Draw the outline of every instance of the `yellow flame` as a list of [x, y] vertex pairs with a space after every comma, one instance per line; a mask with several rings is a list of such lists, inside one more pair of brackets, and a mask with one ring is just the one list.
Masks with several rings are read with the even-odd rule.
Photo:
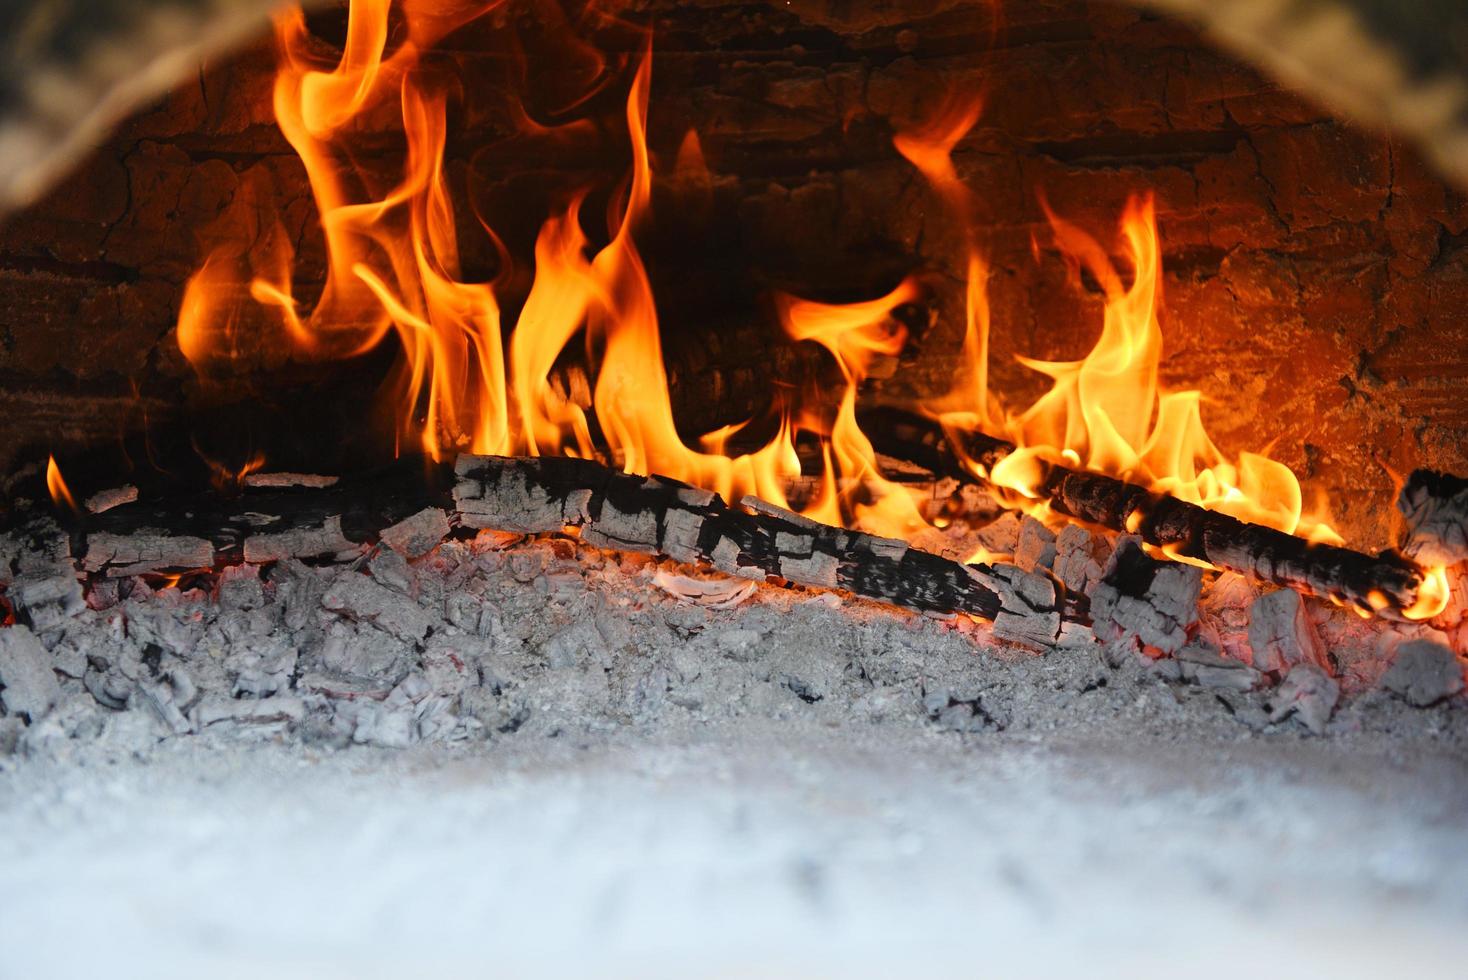
[[[1322, 541], [1337, 542], [1340, 537], [1320, 519], [1304, 516], [1300, 485], [1292, 470], [1263, 453], [1245, 452], [1230, 460], [1211, 440], [1202, 421], [1202, 394], [1197, 391], [1163, 391], [1158, 379], [1163, 346], [1158, 312], [1162, 301], [1160, 247], [1154, 202], [1149, 194], [1131, 199], [1121, 220], [1119, 247], [1132, 273], [1129, 285], [1096, 240], [1045, 207], [1059, 248], [1074, 262], [1087, 268], [1105, 293], [1102, 331], [1092, 350], [1078, 362], [1051, 362], [1022, 358], [1020, 362], [1052, 379], [1051, 388], [1025, 410], [1005, 412], [1002, 433], [1019, 447], [988, 474], [992, 482], [1015, 493], [1017, 502], [1035, 499], [1049, 462], [1106, 473], [1244, 520]], [[971, 430], [984, 413], [978, 405], [967, 415], [950, 411], [942, 416], [945, 425]]]
[[829, 446], [836, 465], [826, 467], [827, 474], [837, 473], [850, 484], [842, 497], [851, 510], [856, 527], [890, 537], [909, 537], [928, 526], [918, 510], [915, 500], [905, 489], [885, 479], [878, 469], [874, 447], [856, 422], [856, 400], [859, 387], [878, 357], [897, 355], [906, 343], [907, 332], [891, 315], [899, 307], [918, 298], [920, 291], [914, 279], [907, 279], [883, 298], [844, 305], [824, 304], [780, 294], [776, 299], [777, 310], [786, 333], [797, 341], [812, 341], [826, 348], [836, 360], [845, 381], [844, 390], [831, 428]]
[[965, 336], [962, 348], [960, 369], [950, 392], [925, 407], [949, 426], [970, 430], [990, 426], [1001, 420], [988, 392], [989, 337], [991, 320], [987, 291], [989, 264], [977, 242], [974, 216], [975, 196], [959, 177], [952, 161], [952, 151], [981, 117], [983, 102], [978, 96], [962, 97], [951, 95], [937, 113], [923, 126], [896, 134], [893, 146], [924, 175], [950, 212], [962, 221], [966, 244]]
[[[493, 282], [465, 281], [452, 183], [444, 164], [452, 82], [419, 64], [423, 53], [457, 26], [500, 5], [482, 0], [353, 0], [342, 57], [327, 71], [299, 10], [276, 20], [280, 62], [273, 95], [275, 118], [306, 170], [324, 238], [326, 283], [313, 303], [293, 295], [291, 242], [260, 187], [242, 188], [238, 207], [255, 215], [252, 242], [228, 241], [207, 255], [185, 290], [177, 331], [179, 348], [201, 374], [241, 357], [243, 329], [265, 323], [296, 357], [340, 359], [391, 340], [403, 354], [384, 395], [396, 404], [396, 445], [417, 445], [433, 459], [458, 451], [609, 457], [629, 473], [659, 472], [737, 499], [751, 493], [786, 507], [786, 485], [801, 474], [796, 440], [819, 435], [824, 463], [807, 515], [907, 538], [927, 528], [911, 493], [882, 476], [871, 442], [856, 423], [856, 398], [877, 359], [900, 353], [907, 334], [892, 314], [921, 293], [911, 278], [885, 297], [840, 306], [781, 295], [775, 303], [788, 338], [822, 344], [842, 372], [840, 398], [776, 404], [762, 422], [780, 424], [768, 443], [740, 456], [727, 448], [752, 426], [727, 426], [689, 445], [676, 425], [653, 293], [636, 238], [651, 213], [653, 161], [646, 139], [652, 64], [650, 44], [633, 70], [622, 121], [632, 155], [630, 182], [608, 207], [609, 241], [593, 254], [581, 221], [586, 187], [544, 221], [535, 244], [533, 274], [516, 323], [504, 322], [508, 259], [485, 215], [476, 213], [503, 261]], [[1258, 452], [1225, 458], [1203, 430], [1200, 393], [1163, 391], [1159, 385], [1161, 258], [1152, 198], [1133, 199], [1122, 218], [1119, 247], [1130, 275], [1125, 279], [1096, 240], [1051, 212], [1050, 222], [1061, 251], [1089, 269], [1106, 295], [1100, 338], [1085, 359], [1073, 362], [1022, 362], [1052, 378], [1051, 390], [1023, 411], [1008, 411], [989, 389], [989, 263], [979, 240], [974, 192], [959, 178], [952, 152], [981, 116], [979, 98], [953, 98], [925, 125], [898, 135], [893, 144], [925, 177], [948, 212], [964, 223], [965, 302], [962, 370], [949, 394], [924, 406], [948, 428], [1005, 435], [1020, 447], [988, 475], [1022, 499], [1035, 496], [1050, 461], [1108, 472], [1253, 521], [1327, 541], [1334, 532], [1302, 515], [1300, 486], [1289, 469]], [[396, 116], [406, 150], [401, 171], [390, 182], [358, 165], [356, 132], [370, 114], [373, 127]], [[674, 175], [685, 182], [712, 184], [700, 141], [690, 130], [678, 150]], [[548, 128], [512, 111], [519, 139], [556, 141], [597, 131], [586, 119]], [[615, 74], [599, 53], [581, 46], [593, 83], [570, 107], [589, 107]]]

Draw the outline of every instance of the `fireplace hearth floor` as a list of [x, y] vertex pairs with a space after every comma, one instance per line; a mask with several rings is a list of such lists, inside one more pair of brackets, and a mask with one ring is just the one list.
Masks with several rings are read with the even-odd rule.
[[[1340, 665], [1344, 697], [1318, 737], [1294, 714], [1274, 711], [1281, 688], [1244, 692], [1177, 678], [1141, 656], [1110, 663], [1099, 645], [1038, 655], [995, 643], [988, 625], [914, 614], [837, 593], [763, 585], [563, 539], [486, 534], [409, 562], [384, 548], [345, 565], [237, 566], [202, 592], [186, 580], [155, 592], [140, 578], [109, 608], [76, 610], [35, 641], [59, 677], [60, 701], [32, 726], [11, 725], [9, 754], [0, 754], [0, 975], [95, 976], [127, 963], [150, 976], [389, 976], [441, 974], [885, 976], [931, 970], [1138, 976], [1187, 960], [1216, 975], [1375, 976], [1462, 961], [1468, 847], [1468, 708], [1461, 697], [1420, 709]], [[95, 604], [111, 587], [94, 577], [87, 587]]]
[[1460, 829], [1468, 793], [1463, 750], [1429, 739], [1379, 736], [1368, 742], [1223, 738], [1192, 733], [1183, 738], [963, 737], [916, 729], [838, 728], [807, 718], [695, 725], [651, 739], [630, 733], [497, 740], [471, 747], [335, 752], [276, 744], [219, 746], [179, 739], [139, 757], [10, 763], [0, 780], [0, 965], [4, 975], [370, 977], [445, 975], [720, 976], [1165, 975], [1186, 961], [1190, 976], [1326, 976], [1447, 975], [1468, 951], [1463, 929], [1468, 848]]

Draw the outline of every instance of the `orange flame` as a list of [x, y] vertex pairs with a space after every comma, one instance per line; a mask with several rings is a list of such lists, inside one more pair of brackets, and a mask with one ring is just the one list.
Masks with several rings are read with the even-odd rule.
[[951, 212], [962, 220], [966, 242], [965, 336], [961, 353], [961, 369], [954, 385], [947, 395], [926, 407], [951, 426], [969, 430], [990, 427], [1002, 420], [989, 395], [988, 384], [990, 313], [987, 291], [989, 264], [975, 238], [975, 195], [961, 180], [952, 161], [952, 151], [977, 122], [982, 112], [982, 99], [950, 97], [944, 107], [924, 126], [895, 135], [893, 146], [923, 174]]
[[267, 461], [265, 454], [256, 450], [248, 458], [238, 465], [229, 464], [212, 458], [195, 445], [195, 451], [207, 467], [211, 484], [220, 491], [233, 493], [242, 489], [248, 476], [264, 469]]
[[[1209, 438], [1201, 415], [1202, 395], [1197, 391], [1164, 392], [1158, 378], [1163, 345], [1158, 313], [1161, 302], [1160, 246], [1153, 199], [1148, 195], [1131, 199], [1122, 218], [1120, 245], [1133, 274], [1128, 286], [1096, 240], [1046, 209], [1058, 244], [1070, 259], [1087, 267], [1106, 294], [1102, 332], [1088, 356], [1077, 362], [1050, 362], [1021, 358], [1021, 363], [1052, 378], [1052, 388], [1025, 410], [1006, 413], [1002, 431], [1019, 449], [995, 465], [988, 478], [1022, 498], [1033, 498], [1047, 461], [1107, 473], [1244, 520], [1323, 541], [1340, 540], [1328, 526], [1304, 515], [1300, 484], [1291, 469], [1261, 453], [1243, 452], [1231, 461]], [[944, 414], [945, 424], [972, 429], [972, 416]]]
[[54, 503], [59, 507], [63, 507], [73, 513], [79, 513], [79, 509], [72, 494], [63, 477], [53, 455], [48, 457], [46, 472], [46, 481], [49, 493]]
[[[405, 436], [435, 460], [450, 452], [597, 455], [587, 409], [594, 408], [607, 453], [629, 472], [663, 474], [713, 489], [731, 499], [754, 493], [784, 506], [784, 481], [800, 474], [791, 424], [756, 453], [737, 457], [691, 450], [677, 431], [663, 362], [656, 307], [634, 236], [650, 209], [652, 170], [645, 134], [652, 54], [646, 51], [631, 83], [625, 118], [633, 156], [631, 184], [613, 218], [612, 240], [590, 259], [580, 222], [580, 195], [543, 225], [535, 250], [535, 277], [506, 350], [495, 283], [468, 283], [461, 278], [454, 204], [444, 169], [447, 93], [415, 68], [421, 49], [449, 29], [494, 4], [469, 5], [445, 16], [442, 4], [404, 3], [408, 38], [389, 54], [387, 0], [355, 0], [343, 55], [333, 71], [318, 71], [301, 13], [288, 13], [277, 23], [282, 62], [275, 89], [276, 119], [307, 169], [324, 233], [328, 260], [326, 284], [314, 308], [304, 313], [291, 293], [289, 253], [245, 256], [258, 267], [247, 291], [239, 287], [240, 254], [227, 245], [207, 259], [186, 290], [178, 331], [179, 346], [196, 369], [237, 356], [235, 324], [242, 295], [277, 316], [287, 338], [307, 356], [340, 357], [364, 351], [392, 332], [405, 354], [393, 390]], [[407, 151], [402, 180], [381, 198], [366, 193], [371, 181], [353, 167], [348, 133], [356, 120], [397, 96]], [[579, 335], [597, 355], [591, 404], [583, 404], [551, 383], [556, 364]], [[685, 142], [684, 167], [702, 163], [695, 138]]]
[[[858, 389], [877, 357], [898, 355], [907, 340], [906, 330], [890, 318], [895, 309], [918, 298], [919, 290], [914, 280], [907, 279], [886, 296], [876, 300], [844, 305], [822, 304], [782, 295], [776, 298], [779, 315], [787, 334], [796, 340], [818, 342], [836, 358], [846, 383], [830, 434], [830, 445], [837, 467], [827, 465], [825, 498], [831, 495], [836, 471], [853, 483], [842, 496], [852, 512], [856, 527], [891, 537], [910, 537], [927, 526], [911, 496], [902, 488], [886, 480], [877, 469], [875, 449], [856, 423], [856, 401]], [[829, 513], [830, 503], [824, 500], [820, 506]], [[857, 494], [869, 495], [871, 499], [859, 500]]]
[[1427, 571], [1419, 590], [1417, 602], [1401, 614], [1408, 620], [1423, 621], [1434, 619], [1446, 611], [1452, 598], [1450, 585], [1446, 567], [1438, 566]]
[[[725, 448], [749, 423], [725, 427], [689, 444], [676, 426], [653, 292], [636, 239], [651, 213], [653, 164], [646, 137], [653, 64], [650, 44], [633, 71], [622, 117], [632, 158], [630, 181], [608, 208], [608, 242], [595, 253], [581, 223], [586, 187], [543, 223], [535, 244], [533, 277], [514, 324], [503, 322], [510, 263], [486, 216], [475, 212], [501, 257], [500, 274], [490, 282], [465, 281], [453, 185], [444, 163], [454, 83], [422, 54], [456, 27], [500, 5], [496, 0], [353, 0], [343, 50], [335, 65], [324, 64], [298, 9], [276, 21], [280, 61], [273, 97], [278, 125], [306, 169], [324, 238], [327, 274], [319, 298], [304, 304], [292, 291], [294, 254], [280, 222], [259, 208], [253, 243], [229, 242], [210, 253], [186, 287], [177, 333], [180, 350], [201, 374], [241, 356], [245, 324], [270, 323], [294, 357], [341, 358], [393, 341], [403, 355], [384, 395], [396, 404], [397, 444], [416, 444], [434, 460], [454, 452], [554, 454], [609, 458], [630, 473], [663, 473], [737, 500], [750, 493], [785, 507], [787, 482], [802, 475], [795, 443], [806, 433], [824, 437], [820, 488], [805, 513], [904, 538], [928, 528], [910, 493], [881, 475], [871, 443], [856, 423], [856, 400], [877, 359], [900, 353], [907, 334], [892, 314], [920, 296], [914, 279], [877, 300], [834, 306], [782, 295], [776, 305], [788, 338], [822, 344], [839, 366], [844, 385], [836, 407], [779, 403], [775, 436], [744, 456]], [[954, 98], [927, 125], [895, 137], [895, 146], [926, 178], [948, 211], [963, 220], [966, 279], [963, 370], [951, 393], [926, 406], [948, 428], [1001, 432], [1021, 447], [987, 475], [1024, 498], [1050, 459], [1109, 472], [1244, 518], [1313, 537], [1331, 532], [1303, 517], [1299, 484], [1287, 468], [1258, 453], [1225, 459], [1202, 428], [1200, 393], [1160, 390], [1161, 251], [1151, 198], [1134, 199], [1123, 217], [1121, 247], [1131, 271], [1129, 286], [1094, 239], [1051, 213], [1050, 221], [1061, 250], [1091, 270], [1107, 296], [1101, 337], [1087, 358], [1071, 363], [1023, 362], [1053, 379], [1051, 391], [1022, 412], [1007, 411], [989, 388], [989, 265], [977, 231], [975, 195], [959, 177], [952, 152], [981, 116], [980, 100]], [[400, 126], [405, 153], [401, 171], [389, 180], [359, 165], [356, 135], [385, 125]], [[678, 150], [675, 174], [688, 182], [712, 183], [697, 135], [689, 133]], [[598, 130], [589, 125], [540, 126], [520, 109], [515, 139], [552, 140]], [[592, 51], [589, 90], [567, 107], [589, 108], [618, 73]]]

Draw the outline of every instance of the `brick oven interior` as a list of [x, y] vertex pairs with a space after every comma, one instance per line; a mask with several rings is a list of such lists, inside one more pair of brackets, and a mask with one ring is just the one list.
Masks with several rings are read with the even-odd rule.
[[[1352, 125], [1202, 40], [1194, 27], [1124, 5], [1048, 1], [1018, 5], [891, 3], [876, 13], [834, 6], [795, 11], [741, 4], [647, 5], [637, 16], [657, 26], [649, 143], [669, 163], [689, 130], [698, 133], [708, 174], [659, 173], [645, 250], [667, 339], [674, 397], [692, 435], [763, 409], [771, 357], [793, 359], [760, 301], [774, 288], [840, 301], [881, 294], [914, 269], [941, 277], [932, 324], [884, 388], [929, 394], [948, 383], [962, 337], [962, 229], [892, 146], [892, 135], [933, 113], [947, 93], [988, 92], [988, 106], [953, 156], [960, 174], [977, 192], [984, 243], [992, 258], [993, 386], [1023, 403], [1044, 380], [1014, 358], [1078, 358], [1094, 340], [1100, 302], [1094, 283], [1077, 285], [1047, 233], [1040, 192], [1057, 212], [1106, 240], [1130, 193], [1155, 191], [1163, 246], [1165, 384], [1204, 390], [1211, 429], [1222, 444], [1256, 449], [1261, 438], [1372, 545], [1388, 544], [1391, 478], [1420, 466], [1463, 472], [1465, 212], [1464, 196], [1406, 140]], [[303, 252], [294, 279], [305, 295], [320, 287], [322, 256], [306, 179], [269, 111], [274, 47], [267, 39], [211, 61], [189, 82], [132, 117], [56, 189], [0, 228], [4, 400], [13, 431], [0, 462], [9, 466], [41, 450], [90, 452], [142, 427], [211, 430], [196, 418], [202, 401], [224, 401], [230, 428], [250, 422], [228, 399], [279, 401], [280, 411], [253, 424], [255, 440], [268, 445], [291, 413], [325, 414], [315, 441], [282, 449], [300, 468], [367, 434], [351, 422], [385, 366], [353, 364], [340, 371], [291, 370], [287, 353], [269, 351], [234, 368], [235, 391], [203, 393], [172, 336], [184, 283], [215, 243], [261, 235], [256, 187], [277, 207]], [[611, 137], [547, 159], [543, 146], [511, 139], [506, 98], [460, 109], [449, 163], [474, 179], [474, 199], [524, 269], [550, 196], [598, 175], [604, 188], [622, 175], [628, 152]], [[504, 86], [515, 47], [567, 45], [567, 26], [534, 8], [457, 34], [453, 57], [485, 91], [507, 88], [543, 117], [556, 101], [555, 70]], [[465, 235], [466, 275], [494, 275], [495, 262], [487, 236]], [[345, 32], [342, 13], [325, 10], [316, 21], [324, 37]], [[581, 32], [614, 47], [638, 43], [607, 30]], [[598, 115], [616, 117], [615, 90]]]
[[[854, 974], [974, 964], [1020, 974], [1279, 968], [1335, 977], [1442, 967], [1461, 958], [1468, 773], [1468, 168], [1468, 22], [1446, 2], [1397, 16], [1376, 0], [1190, 0], [443, 2], [438, 15], [485, 7], [426, 51], [419, 70], [452, 79], [443, 166], [463, 283], [494, 282], [507, 333], [531, 294], [542, 223], [579, 192], [589, 251], [608, 246], [634, 161], [626, 121], [629, 89], [650, 43], [650, 207], [635, 236], [656, 303], [668, 392], [682, 440], [755, 419], [734, 441], [769, 439], [791, 398], [835, 415], [846, 377], [830, 350], [782, 332], [783, 296], [848, 306], [921, 284], [888, 318], [906, 338], [859, 378], [860, 410], [932, 405], [964, 374], [972, 249], [987, 263], [988, 389], [1018, 410], [1051, 383], [1020, 360], [1080, 361], [1109, 317], [1105, 285], [1066, 250], [1050, 214], [1086, 231], [1130, 278], [1117, 226], [1130, 203], [1150, 194], [1161, 248], [1161, 388], [1200, 390], [1207, 433], [1224, 453], [1263, 452], [1287, 466], [1359, 560], [1413, 573], [1409, 597], [1304, 586], [1263, 559], [1188, 564], [1137, 529], [1053, 513], [878, 441], [878, 468], [919, 493], [926, 526], [900, 543], [842, 510], [851, 533], [817, 528], [780, 506], [728, 500], [730, 516], [826, 541], [773, 565], [669, 544], [672, 505], [643, 548], [605, 516], [640, 492], [605, 476], [586, 517], [554, 464], [525, 476], [447, 439], [437, 461], [404, 449], [402, 409], [382, 396], [402, 361], [396, 336], [349, 356], [305, 357], [237, 283], [225, 357], [193, 358], [180, 314], [209, 255], [256, 256], [289, 241], [288, 288], [305, 309], [323, 292], [329, 263], [313, 186], [274, 109], [281, 5], [251, 0], [106, 1], [92, 18], [62, 0], [33, 0], [0, 17], [14, 54], [0, 84], [0, 842], [16, 882], [0, 904], [0, 960], [41, 975], [92, 975], [103, 958], [147, 958], [153, 975], [246, 968], [358, 976], [480, 963], [488, 946], [511, 972]], [[893, 143], [963, 104], [982, 106], [948, 154], [973, 210], [963, 216]], [[353, 122], [353, 165], [386, 190], [405, 168], [401, 105], [389, 102]], [[324, 0], [304, 11], [312, 57], [330, 71], [347, 42], [348, 4]], [[596, 354], [566, 348], [551, 380], [591, 413]], [[426, 8], [422, 0], [383, 0], [391, 51]], [[69, 943], [63, 921], [96, 922], [98, 946]], [[1430, 614], [1411, 611], [1429, 579], [1445, 591]], [[813, 437], [798, 444], [805, 474], [823, 451]], [[503, 516], [513, 480], [529, 515]], [[1177, 928], [1156, 929], [1160, 898]]]

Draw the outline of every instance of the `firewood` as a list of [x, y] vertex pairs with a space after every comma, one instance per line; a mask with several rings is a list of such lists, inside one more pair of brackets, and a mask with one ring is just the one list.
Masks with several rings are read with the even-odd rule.
[[283, 531], [248, 535], [244, 540], [242, 548], [244, 561], [259, 564], [293, 558], [310, 558], [351, 554], [357, 547], [343, 535], [340, 516], [330, 516], [316, 526], [294, 527]]
[[[1055, 645], [1073, 611], [1061, 612], [1061, 593], [1046, 579], [1051, 598], [1036, 605], [1037, 587], [1007, 588], [1008, 601], [1001, 597], [987, 567], [967, 565], [916, 549], [905, 542], [823, 525], [751, 497], [733, 508], [713, 493], [664, 478], [625, 475], [591, 461], [566, 458], [515, 458], [463, 455], [454, 466], [452, 496], [436, 489], [448, 480], [448, 468], [430, 465], [426, 482], [421, 461], [321, 488], [246, 489], [240, 497], [136, 502], [80, 518], [89, 571], [121, 576], [354, 554], [380, 539], [400, 554], [423, 554], [442, 540], [450, 507], [461, 526], [524, 534], [576, 529], [588, 544], [711, 565], [724, 573], [759, 581], [774, 578], [818, 588], [839, 589], [920, 612], [961, 613], [992, 620], [1005, 609], [1005, 633], [1032, 646]], [[395, 614], [385, 596], [367, 594], [353, 578], [333, 598], [348, 615], [372, 621]], [[414, 636], [416, 623], [385, 627]]]
[[204, 569], [243, 562], [263, 563], [295, 558], [320, 558], [355, 552], [378, 539], [382, 531], [419, 513], [427, 506], [444, 506], [449, 498], [437, 487], [448, 479], [446, 468], [424, 467], [419, 460], [405, 460], [392, 468], [317, 486], [307, 485], [248, 487], [235, 498], [216, 494], [131, 502], [81, 517], [77, 533], [85, 542], [84, 570], [116, 577]]
[[90, 573], [102, 572], [110, 577], [123, 577], [174, 569], [182, 570], [212, 567], [214, 560], [214, 545], [204, 538], [188, 535], [175, 535], [162, 531], [143, 529], [127, 535], [118, 535], [102, 532], [88, 536], [83, 568]]
[[93, 513], [100, 513], [118, 506], [136, 501], [139, 496], [138, 487], [131, 485], [124, 485], [117, 487], [103, 490], [93, 494], [84, 502], [87, 510]]
[[1198, 621], [1198, 603], [1201, 590], [1202, 570], [1194, 566], [1155, 560], [1142, 551], [1140, 539], [1128, 535], [1119, 541], [1099, 583], [1091, 594], [1091, 612], [1097, 637], [1105, 642], [1155, 655], [1175, 655], [1183, 649]]
[[245, 475], [243, 482], [245, 486], [253, 488], [281, 488], [296, 487], [323, 488], [332, 486], [339, 482], [339, 477], [332, 475], [309, 474], [286, 472], [258, 472]]
[[918, 611], [967, 614], [991, 620], [1001, 611], [1001, 597], [983, 580], [988, 571], [917, 551], [903, 542], [823, 525], [753, 498], [741, 502], [750, 512], [731, 507], [715, 494], [663, 478], [620, 474], [591, 461], [557, 458], [515, 458], [462, 455], [457, 460], [454, 499], [462, 520], [471, 526], [532, 533], [579, 528], [583, 539], [595, 545], [667, 556], [685, 562], [705, 562], [726, 573], [756, 580], [775, 578], [817, 587], [835, 588]]
[[[1146, 543], [1178, 555], [1311, 595], [1334, 598], [1363, 610], [1395, 618], [1415, 604], [1425, 575], [1414, 562], [1393, 552], [1372, 556], [1344, 548], [1319, 544], [1270, 528], [1253, 524], [1112, 477], [1047, 463], [1036, 493], [1056, 512], [1119, 532], [1138, 534]], [[1013, 445], [980, 433], [961, 434], [962, 446], [953, 447], [936, 422], [890, 409], [876, 409], [861, 414], [862, 427], [879, 450], [964, 480], [978, 479], [962, 460], [971, 459], [989, 469], [1015, 449]]]

